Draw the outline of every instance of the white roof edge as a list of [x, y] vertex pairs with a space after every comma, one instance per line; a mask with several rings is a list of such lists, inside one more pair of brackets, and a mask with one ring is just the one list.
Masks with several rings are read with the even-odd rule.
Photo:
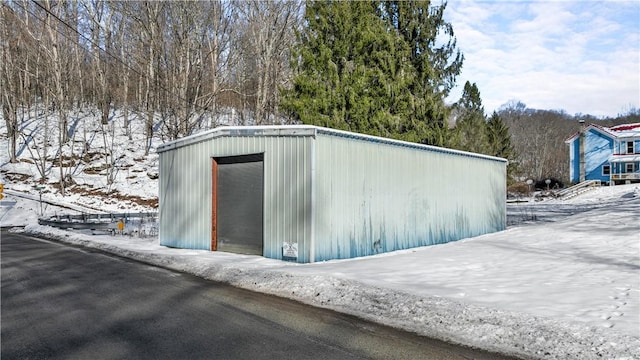
[[315, 136], [315, 127], [308, 125], [257, 125], [255, 126], [222, 126], [200, 133], [192, 135], [168, 142], [158, 146], [156, 150], [159, 153], [215, 138], [221, 136], [241, 135], [248, 136], [262, 135], [275, 136], [291, 135], [304, 136]]
[[460, 155], [475, 157], [504, 162], [507, 162], [507, 159], [488, 155], [441, 147], [410, 142], [406, 141], [387, 138], [364, 134], [356, 133], [340, 130], [321, 127], [315, 127], [320, 134], [324, 133], [344, 137], [357, 138], [368, 141], [375, 142], [384, 143], [392, 145], [428, 150], [439, 152], [443, 152]]
[[626, 162], [635, 162], [640, 161], [640, 155], [638, 154], [614, 154], [609, 158], [609, 162], [613, 163]]
[[192, 144], [197, 143], [221, 136], [231, 136], [235, 135], [244, 136], [311, 136], [315, 137], [318, 134], [323, 134], [349, 138], [404, 147], [448, 153], [457, 155], [474, 157], [503, 162], [508, 162], [503, 158], [430, 145], [421, 144], [364, 134], [310, 125], [259, 125], [257, 126], [226, 126], [220, 127], [201, 133], [168, 142], [157, 147], [157, 152], [160, 153]]

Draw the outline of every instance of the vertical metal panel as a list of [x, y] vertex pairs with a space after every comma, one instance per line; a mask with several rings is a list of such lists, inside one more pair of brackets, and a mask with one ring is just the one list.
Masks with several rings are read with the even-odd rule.
[[311, 219], [310, 201], [311, 189], [309, 148], [313, 139], [309, 136], [297, 136], [253, 135], [251, 136], [219, 136], [172, 149], [164, 149], [160, 154], [160, 243], [167, 246], [196, 249], [211, 249], [211, 157], [217, 157], [264, 153], [264, 242], [263, 255], [272, 258], [281, 258], [283, 241], [298, 243], [299, 252], [298, 262], [309, 262], [309, 248], [310, 228], [304, 218]]
[[348, 258], [419, 246], [442, 243], [504, 229], [506, 222], [505, 198], [506, 194], [506, 164], [501, 161], [448, 153], [443, 151], [419, 149], [324, 134], [316, 138], [316, 168], [314, 181], [315, 197], [315, 244], [314, 251], [316, 261], [338, 258]]

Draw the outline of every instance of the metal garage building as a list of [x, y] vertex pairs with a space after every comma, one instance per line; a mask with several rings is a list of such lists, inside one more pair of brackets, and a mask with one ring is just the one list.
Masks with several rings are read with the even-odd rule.
[[171, 247], [228, 251], [296, 261], [301, 263], [362, 256], [401, 249], [448, 242], [504, 229], [506, 224], [506, 160], [482, 155], [311, 126], [255, 126], [251, 127], [223, 127], [165, 144], [158, 148], [160, 176], [159, 196], [160, 220], [160, 244]]

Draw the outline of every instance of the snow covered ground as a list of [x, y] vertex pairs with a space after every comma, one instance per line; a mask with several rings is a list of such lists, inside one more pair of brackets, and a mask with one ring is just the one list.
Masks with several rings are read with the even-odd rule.
[[[6, 136], [6, 122], [0, 117], [0, 181], [10, 185], [10, 190], [38, 195], [33, 186], [39, 186], [44, 196], [56, 197], [59, 192], [57, 185], [60, 178], [69, 177], [72, 183], [67, 190], [64, 203], [73, 204], [94, 211], [125, 212], [141, 212], [148, 211], [157, 203], [158, 187], [156, 178], [158, 171], [158, 156], [154, 148], [163, 142], [159, 133], [148, 143], [144, 135], [144, 120], [133, 113], [129, 114], [129, 132], [124, 126], [124, 114], [120, 111], [115, 111], [110, 118], [109, 124], [103, 126], [100, 121], [99, 112], [88, 110], [74, 110], [69, 115], [69, 141], [59, 149], [57, 145], [58, 134], [57, 117], [46, 113], [43, 109], [35, 108], [24, 115], [26, 120], [19, 125], [23, 136], [17, 140], [17, 163], [9, 163], [9, 141]], [[61, 168], [57, 165], [61, 162], [67, 166]], [[46, 181], [41, 181], [44, 174]]]
[[[295, 264], [254, 256], [215, 252], [166, 248], [159, 245], [157, 238], [135, 238], [123, 236], [92, 235], [55, 229], [37, 225], [36, 215], [40, 210], [37, 202], [9, 195], [9, 199], [18, 202], [10, 209], [0, 206], [1, 226], [26, 225], [25, 232], [50, 236], [68, 242], [92, 247], [244, 288], [290, 298], [316, 306], [327, 307], [428, 336], [522, 357], [553, 359], [640, 359], [640, 185], [625, 185], [599, 188], [570, 200], [553, 200], [509, 205], [510, 222], [520, 223], [501, 232], [441, 245], [405, 250], [364, 258], [307, 264]], [[69, 209], [59, 209], [49, 205], [45, 211], [50, 214], [58, 212], [71, 213]]]

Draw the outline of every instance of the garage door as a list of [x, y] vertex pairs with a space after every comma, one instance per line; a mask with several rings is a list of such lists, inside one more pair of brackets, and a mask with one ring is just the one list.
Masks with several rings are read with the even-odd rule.
[[263, 154], [245, 155], [213, 158], [213, 182], [212, 250], [247, 254], [263, 255], [263, 182], [264, 172], [263, 168], [264, 158]]

